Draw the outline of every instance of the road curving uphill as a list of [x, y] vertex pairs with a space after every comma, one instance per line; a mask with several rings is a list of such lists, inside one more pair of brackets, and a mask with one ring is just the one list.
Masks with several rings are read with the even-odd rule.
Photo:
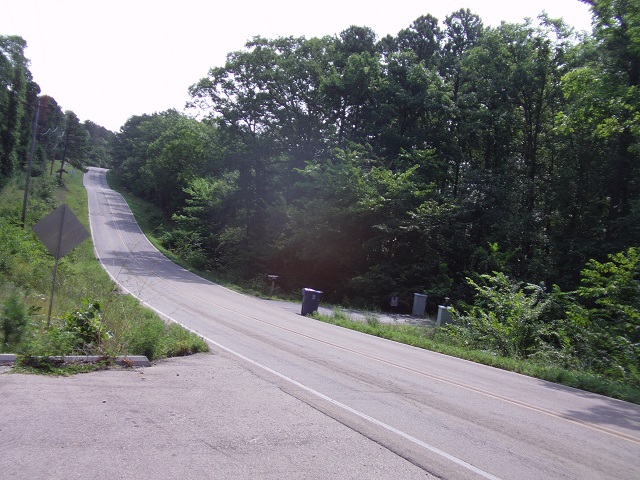
[[[167, 260], [144, 237], [122, 197], [108, 188], [105, 170], [92, 168], [86, 175], [91, 227], [97, 257], [120, 286], [169, 320], [175, 321], [204, 337], [216, 354], [169, 360], [139, 372], [99, 372], [71, 380], [51, 379], [50, 402], [55, 414], [86, 409], [90, 417], [80, 416], [95, 428], [81, 428], [81, 438], [68, 434], [55, 454], [77, 462], [76, 450], [95, 455], [103, 443], [113, 458], [98, 452], [98, 465], [113, 475], [134, 467], [134, 457], [143, 458], [152, 478], [173, 478], [178, 469], [194, 478], [405, 478], [568, 479], [635, 479], [640, 468], [640, 406], [635, 405], [369, 336], [316, 321], [232, 291], [195, 276]], [[0, 394], [11, 393], [0, 402], [0, 418], [20, 418], [31, 438], [56, 438], [57, 424], [46, 430], [29, 419], [19, 403], [29, 398], [30, 382], [18, 376], [1, 375]], [[10, 448], [10, 459], [0, 455], [0, 468], [28, 465], [30, 455], [40, 454], [60, 474], [68, 466], [40, 445], [28, 455]], [[91, 397], [94, 405], [83, 404], [83, 381], [107, 387]], [[46, 401], [34, 399], [29, 411], [41, 421]], [[2, 434], [18, 434], [15, 424], [0, 420]], [[105, 410], [113, 401], [126, 403], [121, 410]], [[138, 443], [135, 455], [117, 448], [131, 449]], [[96, 465], [82, 459], [82, 466]]]

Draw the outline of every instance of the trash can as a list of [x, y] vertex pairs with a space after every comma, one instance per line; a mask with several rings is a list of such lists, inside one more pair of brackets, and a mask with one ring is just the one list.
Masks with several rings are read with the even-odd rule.
[[302, 306], [301, 315], [305, 316], [318, 310], [320, 298], [323, 292], [315, 290], [308, 288], [302, 288]]
[[442, 326], [448, 324], [452, 322], [451, 307], [444, 306], [439, 304], [437, 317], [436, 326]]
[[414, 300], [413, 304], [412, 315], [421, 317], [424, 316], [425, 312], [427, 299], [427, 295], [416, 293], [414, 293]]

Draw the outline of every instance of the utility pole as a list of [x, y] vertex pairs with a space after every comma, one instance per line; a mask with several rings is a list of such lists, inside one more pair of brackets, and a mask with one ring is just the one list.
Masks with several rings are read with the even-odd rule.
[[21, 224], [23, 230], [25, 227], [26, 217], [26, 213], [31, 174], [32, 165], [35, 147], [38, 125], [39, 114], [40, 104], [40, 99], [38, 96], [37, 101], [35, 120], [33, 127], [33, 132], [32, 141], [28, 163], [27, 169], [24, 195], [21, 219]]

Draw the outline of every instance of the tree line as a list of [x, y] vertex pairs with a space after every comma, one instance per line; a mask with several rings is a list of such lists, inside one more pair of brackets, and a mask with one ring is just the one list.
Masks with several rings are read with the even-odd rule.
[[[21, 37], [0, 35], [0, 189], [15, 175], [25, 174], [31, 152], [31, 146], [34, 139], [32, 174], [37, 177], [46, 173], [50, 175], [57, 174], [60, 180], [66, 164], [82, 169], [87, 164], [106, 166], [111, 161], [110, 151], [114, 133], [89, 120], [82, 123], [72, 110], [63, 110], [53, 97], [41, 94], [40, 86], [35, 82], [29, 68], [29, 61], [25, 56], [26, 40]], [[55, 160], [60, 162], [58, 169], [53, 172]]]
[[410, 301], [414, 292], [425, 292], [437, 298], [464, 298], [470, 292], [465, 277], [500, 271], [523, 281], [571, 289], [579, 283], [581, 269], [592, 258], [601, 260], [638, 242], [640, 231], [637, 94], [640, 59], [637, 6], [631, 1], [594, 1], [594, 29], [591, 35], [576, 33], [559, 20], [542, 15], [538, 20], [487, 28], [470, 10], [458, 10], [440, 22], [431, 15], [422, 16], [396, 35], [380, 38], [369, 28], [352, 26], [338, 35], [319, 38], [254, 38], [190, 88], [193, 110], [205, 115], [201, 120], [172, 111], [131, 117], [116, 136], [113, 151], [113, 170], [129, 190], [156, 203], [180, 227], [164, 237], [168, 246], [193, 260], [200, 268], [231, 271], [246, 279], [277, 273], [282, 287], [316, 286], [334, 300], [347, 300], [381, 306], [393, 292]]

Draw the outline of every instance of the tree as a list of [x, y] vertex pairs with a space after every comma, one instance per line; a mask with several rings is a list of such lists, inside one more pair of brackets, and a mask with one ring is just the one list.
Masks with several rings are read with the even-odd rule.
[[[596, 134], [615, 145], [615, 150], [612, 154], [613, 162], [611, 166], [613, 174], [609, 182], [610, 194], [608, 220], [612, 222], [628, 214], [632, 207], [632, 200], [640, 195], [640, 170], [638, 166], [640, 131], [640, 103], [638, 92], [640, 85], [640, 4], [632, 0], [582, 0], [590, 5], [594, 18], [594, 36], [598, 43], [598, 52], [601, 56], [601, 61], [588, 67], [590, 71], [585, 73], [599, 79], [597, 85], [601, 87], [598, 93], [607, 99], [599, 115], [591, 121], [595, 128]], [[608, 238], [612, 239], [616, 236], [611, 230]]]
[[69, 163], [74, 167], [78, 169], [83, 170], [86, 164], [88, 148], [88, 140], [89, 136], [86, 130], [79, 120], [76, 114], [69, 110], [65, 112], [66, 121], [63, 140], [61, 166], [57, 176], [61, 181], [65, 163]]
[[44, 163], [50, 161], [50, 175], [53, 175], [54, 162], [56, 158], [61, 156], [61, 148], [63, 144], [66, 120], [65, 114], [54, 98], [46, 95], [40, 96], [40, 108], [38, 126], [38, 133], [39, 145], [41, 152], [44, 170]]
[[540, 26], [535, 26], [530, 22], [522, 24], [503, 24], [498, 28], [485, 30], [476, 46], [469, 50], [464, 58], [463, 73], [469, 80], [469, 93], [465, 95], [467, 101], [473, 101], [471, 114], [467, 116], [470, 126], [459, 124], [470, 136], [464, 135], [470, 155], [469, 168], [466, 173], [461, 170], [460, 177], [467, 175], [469, 179], [459, 184], [468, 190], [462, 194], [479, 196], [477, 183], [468, 183], [468, 180], [486, 179], [494, 185], [493, 191], [486, 191], [486, 199], [491, 200], [492, 206], [484, 205], [483, 210], [491, 217], [486, 225], [488, 230], [477, 234], [491, 242], [497, 242], [508, 251], [518, 253], [513, 258], [516, 268], [513, 273], [526, 278], [537, 278], [548, 270], [549, 239], [543, 232], [548, 232], [550, 211], [548, 183], [553, 172], [554, 152], [554, 120], [561, 107], [560, 79], [566, 68], [566, 53], [571, 43], [561, 24], [542, 16]]
[[225, 156], [229, 171], [238, 170], [238, 198], [244, 205], [237, 211], [243, 216], [249, 251], [260, 246], [265, 233], [266, 208], [274, 198], [274, 182], [286, 186], [291, 185], [290, 176], [308, 160], [315, 160], [326, 153], [329, 141], [334, 135], [333, 125], [326, 107], [327, 99], [324, 83], [329, 67], [327, 53], [333, 46], [333, 41], [328, 37], [322, 39], [284, 38], [268, 40], [257, 37], [246, 44], [246, 50], [230, 53], [224, 67], [211, 69], [207, 78], [202, 79], [190, 89], [194, 104], [208, 110], [211, 119], [216, 122], [227, 146]]
[[145, 164], [140, 170], [141, 174], [147, 177], [157, 203], [168, 216], [177, 211], [185, 202], [184, 190], [191, 181], [204, 173], [206, 168], [210, 167], [211, 158], [215, 141], [215, 130], [209, 125], [188, 117], [175, 111], [170, 110], [156, 117], [157, 125], [152, 126], [154, 130], [158, 129], [159, 134], [148, 144]]
[[149, 126], [156, 125], [154, 121], [157, 115], [145, 115], [130, 117], [121, 128], [113, 140], [112, 149], [112, 164], [114, 172], [124, 187], [142, 198], [151, 199], [148, 179], [142, 175], [141, 170], [144, 166], [148, 157], [147, 153], [148, 145], [158, 137], [160, 133]]
[[112, 157], [114, 172], [127, 189], [159, 206], [168, 217], [179, 210], [184, 204], [185, 196], [184, 190], [193, 178], [204, 175], [219, 173], [217, 146], [217, 129], [209, 123], [196, 120], [174, 110], [169, 110], [161, 113], [132, 117], [127, 121], [113, 140]]
[[23, 127], [29, 123], [28, 92], [28, 61], [23, 54], [27, 44], [21, 37], [1, 35], [0, 40], [0, 187], [12, 175], [19, 165], [19, 150]]
[[470, 154], [475, 130], [470, 124], [469, 117], [469, 97], [473, 98], [469, 86], [469, 77], [463, 73], [463, 63], [468, 51], [476, 45], [480, 39], [484, 28], [480, 17], [474, 14], [468, 9], [461, 9], [444, 18], [445, 29], [443, 33], [443, 49], [440, 70], [442, 74], [451, 86], [454, 109], [452, 115], [450, 153], [453, 166], [452, 193], [453, 199], [458, 197], [463, 164], [469, 165], [472, 159]]
[[569, 317], [578, 329], [585, 331], [586, 344], [576, 346], [581, 355], [586, 357], [595, 368], [618, 377], [635, 377], [636, 384], [640, 378], [640, 248], [632, 247], [625, 251], [609, 255], [606, 263], [591, 259], [581, 273], [581, 283], [575, 293], [577, 301], [569, 306]]
[[115, 134], [107, 129], [95, 123], [90, 120], [86, 120], [83, 124], [89, 136], [89, 147], [87, 157], [87, 164], [92, 166], [107, 167], [111, 165], [111, 144]]
[[413, 22], [409, 28], [401, 30], [397, 35], [396, 44], [399, 51], [412, 51], [415, 55], [418, 62], [422, 62], [426, 66], [435, 65], [438, 61], [438, 57], [440, 53], [440, 43], [442, 35], [438, 19], [430, 15], [421, 16]]

